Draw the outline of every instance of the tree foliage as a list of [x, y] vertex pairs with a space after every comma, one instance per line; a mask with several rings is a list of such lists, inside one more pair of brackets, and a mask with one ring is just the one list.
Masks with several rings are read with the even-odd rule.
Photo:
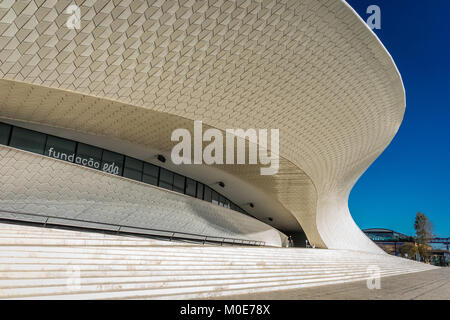
[[401, 246], [399, 250], [404, 257], [407, 253], [408, 258], [413, 259], [415, 259], [416, 255], [419, 255], [426, 263], [430, 262], [431, 256], [431, 248], [430, 246], [426, 244], [422, 244], [414, 242], [408, 242]]
[[414, 259], [418, 254], [425, 262], [429, 262], [431, 258], [431, 247], [428, 243], [428, 239], [433, 238], [433, 228], [432, 224], [425, 214], [418, 212], [415, 217], [414, 228], [416, 232], [415, 242], [408, 242], [403, 245], [400, 249], [400, 251], [403, 255], [407, 254], [410, 259]]
[[420, 212], [419, 211], [416, 215], [414, 224], [414, 228], [416, 232], [416, 240], [418, 243], [425, 244], [427, 243], [427, 239], [429, 239], [433, 237], [433, 227], [430, 221], [426, 216], [426, 215]]

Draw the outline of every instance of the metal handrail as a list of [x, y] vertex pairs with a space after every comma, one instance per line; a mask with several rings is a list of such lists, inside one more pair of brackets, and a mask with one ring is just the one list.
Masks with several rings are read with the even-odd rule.
[[[122, 225], [103, 222], [90, 221], [88, 220], [63, 217], [59, 217], [47, 215], [36, 214], [16, 211], [0, 210], [0, 212], [18, 215], [22, 215], [34, 217], [45, 218], [45, 222], [28, 221], [21, 219], [16, 219], [12, 217], [4, 217], [0, 216], [0, 220], [20, 221], [29, 223], [42, 224], [45, 228], [48, 225], [61, 226], [82, 229], [92, 229], [106, 231], [115, 231], [108, 229], [94, 228], [86, 226], [67, 225], [55, 223], [49, 223], [49, 219], [56, 219], [69, 221], [73, 221], [92, 224], [108, 226], [114, 228], [117, 234], [131, 234], [151, 236], [153, 235], [151, 233], [123, 231], [121, 229], [126, 228], [170, 234], [170, 235], [165, 236], [161, 234], [153, 234], [154, 238], [155, 236], [167, 238], [171, 241], [174, 239], [196, 241], [205, 244], [207, 242], [220, 243], [222, 247], [226, 243], [233, 245], [242, 245], [265, 246], [265, 242], [261, 241], [247, 240], [234, 238], [216, 237], [184, 232], [177, 232], [165, 230], [140, 227], [126, 225]], [[215, 238], [220, 240], [212, 240]]]

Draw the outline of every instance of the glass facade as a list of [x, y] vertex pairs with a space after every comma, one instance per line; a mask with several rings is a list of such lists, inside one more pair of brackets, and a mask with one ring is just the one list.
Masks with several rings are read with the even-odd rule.
[[43, 154], [44, 152], [46, 141], [46, 135], [41, 133], [35, 132], [30, 130], [17, 127], [14, 127], [13, 126], [9, 144], [12, 147], [40, 154]]
[[173, 187], [174, 173], [170, 171], [163, 168], [160, 168], [160, 174], [158, 186], [172, 191]]
[[174, 174], [174, 175], [173, 189], [171, 190], [181, 193], [185, 193], [185, 177], [178, 174]]
[[194, 197], [196, 197], [196, 194], [197, 184], [195, 180], [188, 178], [186, 178], [186, 185], [185, 194]]
[[61, 160], [66, 161], [106, 172], [167, 189], [219, 205], [250, 216], [247, 212], [217, 192], [202, 183], [178, 174], [164, 168], [149, 163], [107, 150], [86, 144], [6, 124], [0, 122], [0, 144], [6, 145]]
[[143, 167], [144, 163], [142, 161], [129, 157], [125, 157], [125, 163], [123, 172], [123, 176], [134, 180], [141, 181], [143, 180]]
[[148, 163], [144, 163], [143, 176], [143, 182], [157, 186], [158, 185], [160, 168], [154, 165]]
[[371, 233], [366, 233], [371, 240], [376, 241], [392, 241], [394, 240], [393, 233], [391, 232], [369, 232]]
[[381, 231], [363, 230], [363, 231], [372, 241], [387, 242], [403, 241], [407, 241], [411, 240], [409, 236], [396, 232], [392, 230]]
[[105, 150], [103, 151], [102, 160], [102, 171], [103, 171], [116, 175], [123, 175], [123, 170], [124, 156], [110, 151]]
[[204, 185], [200, 183], [197, 183], [196, 190], [196, 197], [199, 199], [204, 199]]
[[210, 202], [212, 202], [212, 189], [207, 186], [205, 186], [204, 189], [204, 193], [203, 200]]
[[76, 161], [75, 160], [76, 149], [77, 145], [76, 142], [52, 136], [47, 136], [46, 146], [45, 151], [45, 155], [51, 157], [62, 160], [72, 162]]
[[9, 139], [11, 130], [11, 126], [3, 123], [0, 123], [0, 144], [7, 145], [9, 144]]

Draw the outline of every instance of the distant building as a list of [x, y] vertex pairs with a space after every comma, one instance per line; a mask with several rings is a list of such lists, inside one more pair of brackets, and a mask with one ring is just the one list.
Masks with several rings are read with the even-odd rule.
[[432, 255], [431, 262], [433, 265], [440, 266], [450, 266], [450, 251], [448, 250], [434, 249], [436, 250], [432, 250]]
[[[402, 246], [407, 243], [414, 243], [415, 241], [413, 237], [397, 232], [393, 230], [381, 228], [372, 228], [370, 229], [364, 229], [363, 232], [374, 242], [387, 253], [393, 255], [402, 257], [406, 257], [401, 251]], [[431, 250], [431, 264], [438, 266], [450, 266], [450, 251], [438, 249], [433, 249], [430, 245], [428, 250]], [[416, 260], [421, 258], [417, 257], [416, 256]]]
[[363, 232], [373, 241], [381, 248], [386, 252], [392, 255], [399, 256], [403, 256], [401, 252], [400, 253], [400, 248], [406, 243], [410, 242], [414, 242], [413, 237], [397, 232], [393, 230], [381, 228], [372, 228], [370, 229], [364, 229]]

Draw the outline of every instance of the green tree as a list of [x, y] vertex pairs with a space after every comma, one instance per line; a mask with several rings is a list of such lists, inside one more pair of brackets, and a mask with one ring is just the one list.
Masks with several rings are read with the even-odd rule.
[[414, 227], [416, 232], [416, 236], [412, 242], [408, 242], [403, 245], [400, 249], [400, 251], [403, 255], [407, 254], [410, 259], [414, 259], [417, 254], [426, 262], [429, 263], [431, 259], [431, 248], [428, 243], [428, 240], [433, 237], [433, 228], [432, 224], [425, 214], [418, 212], [415, 218]]
[[433, 227], [430, 221], [426, 216], [426, 215], [420, 212], [419, 211], [416, 215], [414, 224], [414, 228], [416, 232], [416, 241], [421, 244], [427, 244], [429, 239], [433, 237]]
[[429, 263], [431, 259], [431, 249], [429, 245], [415, 242], [408, 242], [401, 246], [399, 250], [404, 257], [407, 253], [408, 258], [413, 259], [415, 259], [417, 253], [425, 262]]

